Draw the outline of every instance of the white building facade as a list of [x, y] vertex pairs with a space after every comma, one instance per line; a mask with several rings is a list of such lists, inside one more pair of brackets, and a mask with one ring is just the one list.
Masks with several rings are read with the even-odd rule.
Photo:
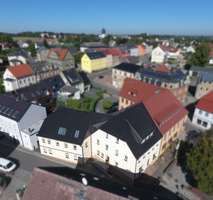
[[[196, 108], [194, 113], [192, 122], [197, 126], [202, 129], [207, 130], [211, 129], [213, 126], [213, 113], [212, 113], [202, 110], [198, 108]], [[212, 105], [213, 107], [213, 104]]]
[[0, 100], [0, 131], [6, 134], [8, 134], [9, 137], [13, 138], [18, 141], [21, 146], [30, 150], [34, 150], [34, 149], [38, 148], [37, 138], [37, 134], [43, 122], [47, 116], [46, 111], [44, 107], [32, 104], [30, 104], [23, 102], [18, 102], [14, 99], [7, 97], [1, 97]]

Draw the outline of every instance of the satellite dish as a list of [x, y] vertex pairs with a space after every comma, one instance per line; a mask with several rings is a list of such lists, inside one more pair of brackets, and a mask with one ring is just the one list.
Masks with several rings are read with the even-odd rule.
[[82, 183], [86, 186], [88, 185], [88, 181], [84, 176], [82, 179]]

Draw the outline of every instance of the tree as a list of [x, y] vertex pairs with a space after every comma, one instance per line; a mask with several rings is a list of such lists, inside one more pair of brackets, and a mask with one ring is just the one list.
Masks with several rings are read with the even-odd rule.
[[198, 144], [194, 145], [191, 149], [187, 155], [186, 161], [188, 170], [190, 171], [192, 175], [196, 182], [197, 187], [202, 191], [207, 193], [209, 194], [213, 194], [213, 130], [210, 130], [202, 136]]
[[199, 66], [206, 66], [204, 65], [208, 64], [209, 54], [209, 47], [207, 43], [202, 43], [196, 48], [196, 52], [190, 57], [188, 65], [189, 64]]
[[113, 103], [109, 100], [103, 100], [103, 104], [102, 105], [104, 110], [107, 111], [111, 109], [113, 105]]
[[28, 50], [31, 54], [32, 57], [35, 57], [36, 55], [36, 51], [34, 43], [31, 43], [28, 48]]
[[0, 94], [4, 93], [5, 92], [5, 88], [4, 87], [2, 73], [0, 76]]
[[84, 53], [80, 52], [78, 53], [74, 56], [75, 60], [76, 65], [77, 64], [81, 63], [81, 59], [83, 55], [83, 54]]

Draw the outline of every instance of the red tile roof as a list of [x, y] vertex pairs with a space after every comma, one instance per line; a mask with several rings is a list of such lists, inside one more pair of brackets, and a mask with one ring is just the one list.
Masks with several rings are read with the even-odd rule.
[[63, 61], [64, 60], [66, 56], [69, 51], [69, 49], [65, 48], [53, 48], [49, 50], [48, 56], [49, 58], [52, 52], [53, 52], [57, 54], [59, 60]]
[[110, 55], [120, 57], [127, 57], [128, 55], [128, 54], [122, 51], [118, 48], [97, 48], [99, 49], [95, 49], [102, 52], [106, 55]]
[[144, 83], [140, 81], [128, 78], [124, 82], [124, 84], [120, 92], [120, 96], [129, 100], [135, 103], [143, 102], [147, 109], [150, 113], [152, 117], [159, 127], [162, 133], [165, 133], [170, 129], [179, 121], [184, 118], [187, 114], [186, 110], [182, 105], [170, 91], [153, 85]]
[[163, 51], [167, 52], [176, 53], [178, 50], [179, 49], [168, 46], [165, 46], [161, 45], [160, 47]]
[[163, 65], [159, 65], [154, 68], [155, 71], [160, 72], [166, 72], [166, 73], [170, 72], [170, 70], [167, 66], [162, 64]]
[[27, 64], [22, 64], [20, 65], [12, 66], [7, 69], [17, 78], [20, 78], [28, 76], [31, 76], [33, 73], [31, 66]]
[[209, 113], [213, 113], [213, 91], [209, 93], [200, 99], [196, 107], [199, 109], [203, 110]]

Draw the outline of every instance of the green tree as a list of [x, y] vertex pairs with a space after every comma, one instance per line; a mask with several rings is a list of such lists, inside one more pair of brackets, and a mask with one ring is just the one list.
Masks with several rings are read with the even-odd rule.
[[28, 50], [31, 54], [32, 57], [35, 57], [36, 55], [36, 51], [34, 43], [31, 43], [28, 48]]
[[81, 63], [81, 59], [83, 55], [83, 54], [84, 53], [80, 52], [78, 53], [74, 56], [75, 60], [76, 65], [77, 64]]
[[187, 155], [186, 161], [188, 170], [192, 175], [195, 181], [197, 186], [200, 190], [209, 194], [213, 194], [213, 130], [211, 130], [206, 133], [205, 133], [197, 144], [193, 146]]
[[113, 103], [109, 100], [103, 100], [103, 104], [102, 105], [104, 110], [107, 111], [111, 109], [113, 105]]
[[4, 93], [5, 91], [4, 85], [3, 82], [3, 76], [4, 75], [0, 74], [0, 94]]
[[196, 52], [190, 57], [188, 65], [189, 64], [199, 66], [206, 66], [204, 65], [208, 64], [209, 55], [209, 51], [210, 51], [207, 43], [202, 43], [196, 48]]

